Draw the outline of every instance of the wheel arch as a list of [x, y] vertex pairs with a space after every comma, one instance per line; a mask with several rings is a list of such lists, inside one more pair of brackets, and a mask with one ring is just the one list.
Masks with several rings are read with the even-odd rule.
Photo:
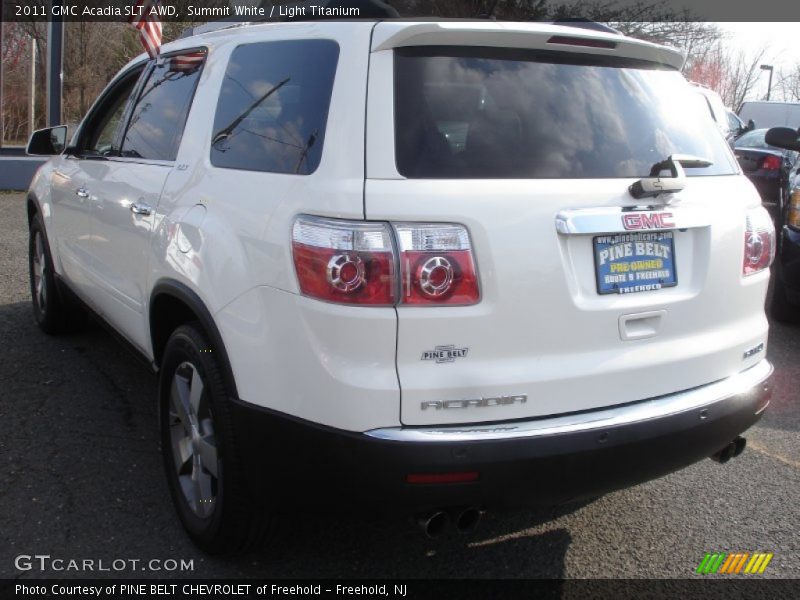
[[[38, 213], [42, 221], [44, 237], [49, 249], [53, 264], [53, 268], [56, 274], [60, 277], [63, 272], [59, 245], [51, 214], [50, 197], [50, 193], [39, 186], [38, 193], [35, 191], [33, 183], [31, 187], [26, 194], [26, 211], [28, 230], [30, 228], [34, 218]], [[41, 167], [34, 179], [34, 184], [41, 171]], [[52, 232], [53, 238], [49, 238]]]
[[204, 332], [209, 338], [219, 357], [226, 385], [233, 396], [238, 399], [238, 393], [233, 372], [222, 337], [212, 315], [200, 297], [190, 288], [181, 282], [170, 279], [161, 279], [154, 286], [150, 297], [149, 310], [149, 324], [154, 364], [160, 368], [167, 341], [172, 333], [178, 326], [193, 321], [199, 322]]
[[35, 214], [40, 213], [41, 215], [42, 211], [38, 199], [35, 194], [31, 192], [27, 196], [26, 203], [27, 221], [29, 228], [31, 224]]

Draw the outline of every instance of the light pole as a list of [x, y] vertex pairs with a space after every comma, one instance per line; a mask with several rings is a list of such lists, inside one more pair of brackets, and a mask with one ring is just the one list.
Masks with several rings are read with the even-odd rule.
[[774, 65], [769, 65], [763, 64], [759, 66], [761, 70], [768, 70], [769, 74], [768, 89], [766, 99], [768, 101], [770, 100], [771, 88]]

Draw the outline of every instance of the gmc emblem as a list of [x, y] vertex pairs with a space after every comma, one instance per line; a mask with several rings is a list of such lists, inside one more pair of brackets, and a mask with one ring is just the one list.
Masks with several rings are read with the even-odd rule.
[[674, 214], [667, 212], [655, 212], [653, 213], [636, 213], [624, 214], [622, 217], [623, 226], [627, 230], [658, 229], [668, 229], [675, 228], [675, 224], [671, 219]]

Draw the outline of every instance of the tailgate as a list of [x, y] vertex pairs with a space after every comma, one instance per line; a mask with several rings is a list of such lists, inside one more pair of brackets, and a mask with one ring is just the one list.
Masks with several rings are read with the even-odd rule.
[[[569, 207], [607, 207], [622, 203], [621, 181], [589, 181], [556, 189], [551, 182], [469, 182], [469, 186], [449, 182], [367, 181], [368, 218], [382, 220], [454, 221], [454, 214], [469, 229], [482, 287], [481, 303], [467, 307], [399, 307], [397, 366], [402, 393], [401, 419], [404, 425], [493, 421], [588, 410], [671, 393], [727, 377], [751, 364], [742, 355], [765, 340], [767, 324], [762, 310], [766, 278], [741, 278], [741, 259], [744, 224], [737, 195], [743, 186], [739, 177], [693, 180], [693, 199], [668, 212], [694, 226], [673, 231], [675, 287], [624, 294], [599, 294], [594, 239], [605, 236], [593, 233], [565, 234], [557, 232], [557, 215]], [[534, 211], [531, 197], [541, 200]], [[617, 233], [627, 234], [620, 221]]]
[[[468, 229], [481, 290], [480, 302], [470, 306], [398, 306], [397, 370], [401, 388], [401, 420], [406, 425], [488, 422], [590, 410], [672, 393], [730, 376], [763, 358], [763, 349], [744, 358], [748, 351], [765, 343], [767, 326], [763, 305], [769, 271], [742, 277], [745, 208], [759, 205], [759, 198], [739, 173], [733, 156], [698, 97], [676, 71], [624, 57], [618, 59], [536, 49], [418, 46], [374, 51], [370, 67], [365, 204], [366, 219], [400, 222], [459, 223]], [[698, 155], [714, 163], [706, 169], [687, 169], [686, 187], [672, 197], [635, 201], [627, 187], [672, 153]]]

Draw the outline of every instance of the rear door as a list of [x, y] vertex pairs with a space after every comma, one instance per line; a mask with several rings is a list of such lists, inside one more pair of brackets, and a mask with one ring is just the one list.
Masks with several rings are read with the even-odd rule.
[[[723, 378], [744, 368], [743, 351], [766, 334], [763, 311], [764, 275], [756, 283], [741, 278], [745, 207], [759, 201], [738, 173], [735, 160], [698, 96], [674, 67], [615, 53], [615, 42], [600, 56], [562, 43], [547, 45], [551, 35], [527, 31], [518, 41], [529, 47], [487, 49], [490, 34], [456, 36], [449, 28], [444, 39], [460, 41], [460, 46], [435, 44], [436, 35], [427, 33], [422, 47], [408, 35], [402, 48], [373, 48], [369, 86], [366, 215], [369, 220], [463, 224], [468, 229], [481, 288], [481, 302], [470, 306], [399, 306], [397, 369], [402, 392], [401, 420], [408, 425], [494, 421], [588, 410], [671, 393]], [[648, 174], [654, 164], [676, 153], [701, 156], [714, 163], [706, 169], [687, 169], [688, 183], [669, 205], [654, 199], [635, 201], [627, 187]], [[498, 43], [509, 44], [506, 31]]]
[[85, 170], [92, 194], [92, 236], [90, 246], [93, 275], [100, 290], [96, 300], [103, 315], [142, 350], [147, 348], [148, 335], [144, 310], [147, 300], [147, 280], [150, 255], [150, 240], [154, 227], [155, 213], [166, 179], [173, 170], [185, 123], [205, 58], [204, 51], [181, 52], [160, 57], [147, 73], [118, 137], [117, 146], [119, 150], [104, 161], [87, 164]]

